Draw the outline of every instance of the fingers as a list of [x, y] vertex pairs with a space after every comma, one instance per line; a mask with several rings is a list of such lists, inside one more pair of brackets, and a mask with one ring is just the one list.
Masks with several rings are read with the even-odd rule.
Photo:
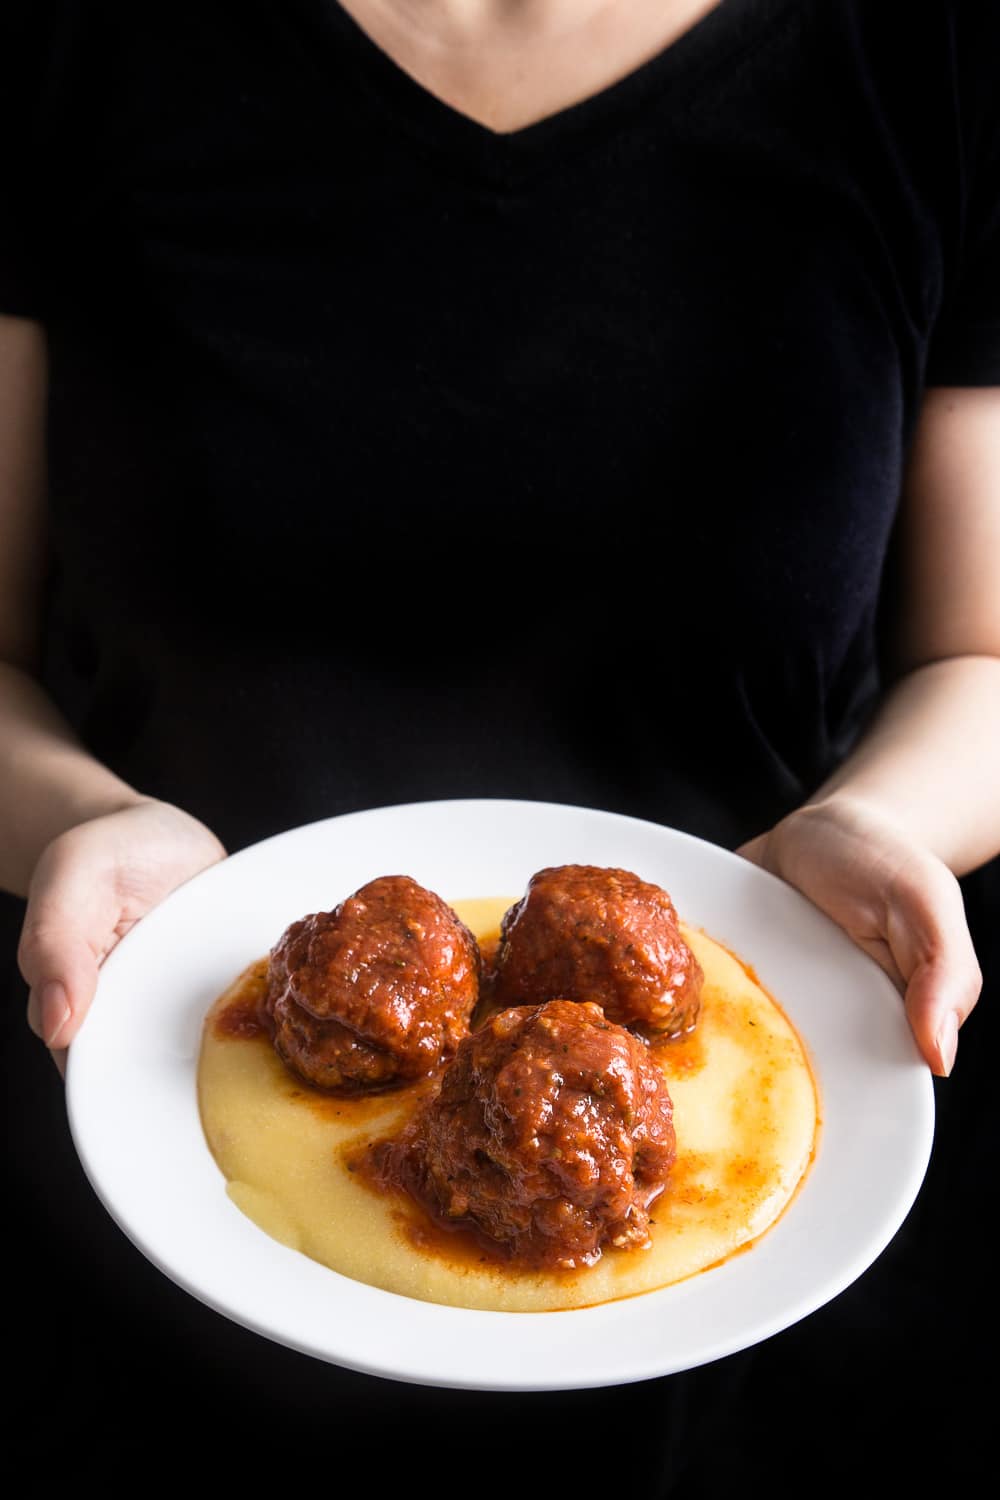
[[96, 990], [99, 964], [86, 935], [57, 922], [58, 913], [50, 908], [43, 919], [27, 915], [18, 951], [18, 963], [29, 988], [28, 1021], [31, 1028], [49, 1048], [66, 1048], [76, 1034]]
[[827, 804], [800, 810], [763, 835], [744, 843], [736, 852], [789, 881], [832, 917], [886, 972], [903, 995], [908, 1020], [923, 1058], [937, 1076], [947, 1077], [955, 1064], [959, 1030], [979, 999], [982, 976], [969, 931], [959, 882], [945, 864], [928, 850], [905, 838], [896, 826], [856, 803]]
[[935, 864], [910, 871], [901, 878], [891, 895], [887, 923], [889, 944], [905, 984], [904, 997], [907, 1016], [923, 1056], [937, 1076], [947, 1077], [955, 1065], [959, 1032], [978, 1000], [982, 987], [982, 974], [968, 927], [959, 883], [944, 866]]
[[907, 987], [905, 1002], [909, 1020], [922, 1052], [935, 1074], [942, 1077], [949, 1076], [955, 1064], [960, 1029], [976, 1003], [982, 986], [982, 975], [973, 955], [970, 961], [957, 963], [952, 959], [924, 964], [916, 969]]
[[90, 864], [73, 859], [72, 853], [54, 846], [52, 853], [43, 857], [32, 883], [17, 953], [20, 970], [29, 987], [28, 1024], [50, 1049], [64, 1050], [75, 1037], [95, 993], [101, 959], [114, 941], [115, 912], [107, 883]]
[[33, 874], [18, 952], [19, 967], [29, 987], [28, 1024], [51, 1050], [62, 1072], [65, 1051], [77, 1034], [96, 992], [100, 965], [121, 938], [154, 905], [184, 880], [225, 856], [223, 845], [203, 824], [176, 807], [147, 799], [81, 824], [58, 836], [44, 851]]

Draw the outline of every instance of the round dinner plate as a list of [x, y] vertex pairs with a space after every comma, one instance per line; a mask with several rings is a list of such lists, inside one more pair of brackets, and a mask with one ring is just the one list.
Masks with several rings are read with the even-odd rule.
[[[791, 887], [727, 850], [665, 826], [608, 812], [559, 804], [486, 799], [412, 803], [344, 815], [295, 828], [240, 851], [181, 886], [131, 930], [105, 961], [91, 1014], [68, 1054], [67, 1101], [71, 1133], [89, 1181], [122, 1230], [155, 1265], [192, 1295], [236, 1322], [293, 1349], [365, 1373], [419, 1384], [496, 1391], [562, 1390], [634, 1382], [707, 1363], [768, 1338], [829, 1302], [868, 1268], [894, 1236], [917, 1197], [930, 1156], [934, 1118], [932, 1078], [915, 1045], [894, 985], [836, 926]], [[503, 1313], [466, 1310], [411, 1299], [354, 1281], [271, 1239], [234, 1205], [202, 1131], [195, 1088], [203, 1020], [213, 1000], [298, 917], [328, 908], [379, 874], [408, 874], [449, 901], [520, 894], [536, 869], [565, 862], [628, 868], [669, 891], [682, 921], [704, 931], [748, 963], [797, 1028], [816, 1076], [821, 1120], [815, 1159], [802, 1186], [780, 1218], [748, 1251], [672, 1286], [605, 1305], [550, 1313]]]

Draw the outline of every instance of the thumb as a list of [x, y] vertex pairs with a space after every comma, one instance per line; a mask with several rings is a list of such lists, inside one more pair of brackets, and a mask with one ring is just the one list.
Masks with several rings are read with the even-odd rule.
[[29, 901], [18, 949], [18, 965], [29, 987], [28, 1024], [49, 1048], [66, 1048], [77, 1033], [96, 990], [99, 967], [99, 953], [108, 946], [107, 942], [95, 941], [83, 918], [82, 906], [57, 887]]
[[887, 915], [887, 935], [891, 953], [905, 984], [905, 1003], [908, 1020], [924, 1055], [935, 1074], [948, 1077], [955, 1062], [959, 1029], [975, 1006], [982, 988], [983, 977], [965, 915], [964, 903], [957, 879], [937, 861], [927, 863], [913, 876], [902, 875], [897, 881]]

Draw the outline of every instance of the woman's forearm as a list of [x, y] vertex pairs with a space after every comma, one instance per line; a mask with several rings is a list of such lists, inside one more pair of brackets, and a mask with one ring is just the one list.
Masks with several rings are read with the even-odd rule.
[[0, 888], [19, 896], [26, 896], [31, 874], [45, 845], [67, 829], [96, 816], [147, 800], [92, 756], [79, 743], [45, 692], [25, 670], [0, 662]]
[[810, 804], [852, 797], [876, 807], [945, 863], [958, 876], [978, 867], [1000, 853], [1000, 659], [984, 656], [961, 656], [933, 662], [909, 673], [890, 690], [870, 727], [844, 763], [809, 799]]

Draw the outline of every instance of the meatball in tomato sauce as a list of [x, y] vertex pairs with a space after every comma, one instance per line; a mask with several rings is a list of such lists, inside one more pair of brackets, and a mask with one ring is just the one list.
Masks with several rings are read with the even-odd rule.
[[652, 1036], [677, 1036], [692, 1029], [698, 1019], [703, 970], [680, 934], [675, 908], [667, 891], [623, 869], [571, 864], [539, 870], [529, 882], [524, 896], [503, 917], [493, 980], [496, 1002], [503, 1006], [540, 1003], [554, 997], [597, 1003], [609, 1019]]
[[441, 1076], [439, 1087], [397, 1139], [380, 1147], [376, 1165], [383, 1180], [403, 1187], [441, 1223], [471, 1229], [482, 1243], [510, 1259], [537, 1268], [572, 1268], [595, 1262], [606, 1247], [641, 1247], [649, 1242], [649, 1208], [662, 1191], [676, 1155], [671, 1101], [664, 1077], [641, 1039], [611, 1022], [595, 1004], [556, 999], [541, 1005], [502, 1010], [464, 1040]]
[[445, 901], [407, 876], [385, 876], [371, 881], [330, 911], [308, 915], [290, 925], [270, 953], [262, 1018], [282, 1059], [295, 1073], [321, 1088], [348, 1093], [388, 1087], [429, 1074], [450, 1058], [469, 1029], [469, 1019], [479, 995], [480, 953], [474, 936]]

